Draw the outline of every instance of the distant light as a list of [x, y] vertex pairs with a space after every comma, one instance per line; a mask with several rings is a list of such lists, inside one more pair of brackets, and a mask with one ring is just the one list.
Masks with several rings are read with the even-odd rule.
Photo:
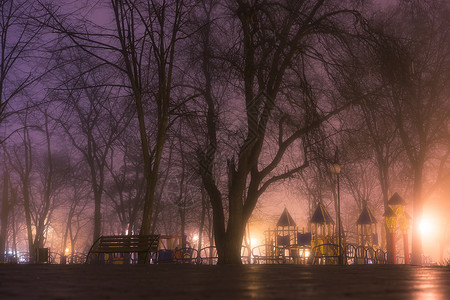
[[310, 255], [310, 253], [309, 249], [306, 249], [305, 252], [305, 256], [307, 259]]
[[193, 237], [193, 241], [198, 241], [199, 237], [198, 235], [194, 235]]
[[67, 253], [69, 253], [70, 249], [69, 251], [69, 248], [66, 248], [65, 251]]
[[331, 169], [332, 173], [339, 174], [340, 174], [341, 170], [341, 166], [339, 164], [335, 163], [333, 164]]
[[432, 221], [428, 219], [422, 219], [419, 224], [419, 228], [422, 235], [428, 235], [434, 231], [434, 226], [433, 221]]
[[251, 246], [257, 246], [258, 244], [258, 239], [255, 238], [251, 238], [250, 240]]

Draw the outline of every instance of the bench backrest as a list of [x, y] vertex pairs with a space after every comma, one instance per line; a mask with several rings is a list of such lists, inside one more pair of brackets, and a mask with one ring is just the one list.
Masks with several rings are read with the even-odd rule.
[[121, 253], [144, 252], [156, 252], [158, 249], [159, 239], [159, 235], [122, 235], [120, 236], [101, 236], [94, 244], [90, 252], [93, 253]]

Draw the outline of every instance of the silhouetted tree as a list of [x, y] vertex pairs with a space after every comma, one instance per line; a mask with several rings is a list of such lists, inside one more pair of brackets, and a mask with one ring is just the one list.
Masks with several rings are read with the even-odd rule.
[[431, 158], [434, 147], [441, 138], [442, 128], [448, 128], [449, 117], [443, 108], [448, 106], [448, 96], [449, 92], [446, 84], [450, 70], [449, 66], [450, 48], [450, 27], [447, 21], [448, 5], [443, 2], [426, 3], [417, 1], [413, 1], [409, 3], [401, 3], [395, 16], [388, 20], [389, 27], [384, 28], [390, 37], [379, 42], [377, 51], [383, 82], [388, 89], [388, 99], [391, 109], [392, 119], [396, 126], [410, 169], [413, 186], [412, 190], [413, 220], [412, 263], [422, 264], [422, 245], [419, 224], [422, 218], [423, 208], [426, 198], [425, 187], [427, 163]]
[[[221, 264], [241, 263], [241, 248], [246, 224], [259, 198], [273, 183], [290, 177], [308, 166], [298, 161], [285, 170], [278, 168], [286, 153], [313, 129], [342, 109], [341, 107], [327, 113], [320, 113], [318, 109], [320, 105], [311, 89], [310, 80], [306, 75], [313, 60], [321, 57], [320, 40], [324, 37], [332, 38], [343, 33], [338, 25], [340, 16], [358, 16], [356, 12], [338, 5], [331, 7], [323, 1], [286, 2], [268, 1], [254, 2], [236, 1], [228, 6], [227, 14], [234, 16], [226, 22], [214, 22], [214, 15], [220, 9], [212, 10], [204, 26], [200, 61], [204, 85], [201, 91], [207, 109], [204, 119], [206, 130], [206, 142], [198, 156], [202, 179], [213, 209], [214, 231], [219, 260]], [[219, 111], [226, 108], [218, 102], [213, 85], [216, 79], [218, 69], [212, 67], [221, 54], [222, 70], [230, 70], [227, 76], [234, 91], [227, 96], [236, 113], [240, 108], [244, 113], [220, 118]], [[226, 151], [221, 151], [219, 120], [241, 131], [234, 137]], [[222, 40], [219, 47], [214, 44], [212, 29], [231, 32], [230, 38]], [[214, 171], [225, 159], [227, 164], [227, 179], [224, 185]], [[320, 64], [321, 59], [317, 59], [315, 63]], [[226, 218], [225, 209], [229, 212]]]
[[[90, 24], [88, 31], [78, 31], [57, 14], [57, 7], [45, 6], [47, 10], [52, 16], [52, 20], [47, 25], [63, 35], [75, 45], [93, 57], [98, 59], [98, 63], [112, 66], [126, 79], [123, 83], [133, 98], [138, 122], [144, 166], [145, 190], [143, 215], [140, 233], [145, 235], [150, 233], [154, 201], [161, 159], [166, 139], [166, 133], [168, 125], [176, 58], [175, 52], [178, 41], [186, 35], [183, 30], [187, 12], [191, 4], [185, 1], [175, 1], [171, 2], [147, 1], [137, 2], [112, 0], [110, 8], [113, 15], [113, 20], [115, 27], [109, 28], [94, 25], [86, 20], [77, 20], [77, 23]], [[146, 115], [152, 110], [151, 119]]]

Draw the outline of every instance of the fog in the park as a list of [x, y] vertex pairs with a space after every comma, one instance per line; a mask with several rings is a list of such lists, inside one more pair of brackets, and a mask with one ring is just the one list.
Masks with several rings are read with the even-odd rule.
[[[83, 263], [101, 236], [157, 236], [159, 260], [167, 254], [164, 250], [191, 249], [183, 254], [201, 264], [205, 254], [213, 264], [270, 263], [342, 263], [450, 264], [450, 5], [448, 1], [264, 0], [174, 0], [26, 1], [0, 0], [0, 262], [37, 263], [45, 255], [51, 263]], [[134, 263], [156, 263], [156, 257], [132, 257]]]

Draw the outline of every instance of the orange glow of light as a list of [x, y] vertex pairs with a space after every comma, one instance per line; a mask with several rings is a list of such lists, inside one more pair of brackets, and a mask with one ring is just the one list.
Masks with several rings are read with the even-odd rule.
[[65, 251], [67, 253], [69, 253], [70, 249], [69, 251], [69, 248], [66, 248]]
[[419, 228], [421, 233], [424, 237], [429, 235], [433, 233], [435, 230], [435, 225], [433, 221], [431, 219], [427, 218], [423, 218], [420, 222], [419, 224]]
[[308, 258], [309, 258], [310, 254], [310, 253], [309, 249], [305, 249], [305, 257]]
[[259, 240], [253, 237], [250, 239], [250, 242], [252, 247], [257, 246], [259, 241], [257, 241]]

